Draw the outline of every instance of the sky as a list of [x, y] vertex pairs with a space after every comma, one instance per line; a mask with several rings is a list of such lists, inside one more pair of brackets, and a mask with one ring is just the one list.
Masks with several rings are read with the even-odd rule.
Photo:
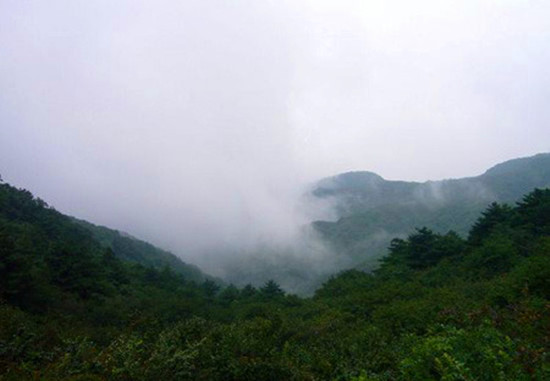
[[0, 173], [7, 182], [28, 189], [65, 213], [126, 231], [185, 256], [214, 248], [231, 247], [235, 250], [266, 240], [286, 241], [312, 216], [299, 206], [304, 184], [348, 170], [370, 170], [390, 179], [424, 181], [477, 175], [501, 161], [550, 151], [550, 2], [545, 0], [379, 1], [294, 0], [290, 1], [138, 0], [0, 0]]

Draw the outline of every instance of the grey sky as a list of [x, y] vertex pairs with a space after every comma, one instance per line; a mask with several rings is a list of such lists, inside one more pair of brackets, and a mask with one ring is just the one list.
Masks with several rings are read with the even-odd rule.
[[31, 190], [64, 212], [131, 232], [163, 246], [182, 251], [267, 239], [287, 239], [305, 219], [294, 203], [304, 183], [347, 170], [368, 169], [390, 179], [423, 180], [475, 175], [500, 161], [550, 150], [550, 1], [341, 1], [288, 1], [0, 0], [0, 172], [7, 181]]

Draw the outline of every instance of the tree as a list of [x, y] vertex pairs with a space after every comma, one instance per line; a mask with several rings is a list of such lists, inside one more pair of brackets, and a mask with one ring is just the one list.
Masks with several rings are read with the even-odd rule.
[[258, 293], [257, 289], [250, 284], [247, 284], [241, 291], [241, 296], [244, 298], [248, 298], [252, 297]]
[[84, 250], [78, 250], [74, 248], [66, 246], [54, 248], [48, 259], [50, 269], [53, 283], [65, 291], [77, 293], [82, 299], [87, 299], [91, 297], [95, 294], [100, 294], [104, 293], [104, 277], [98, 262], [93, 254]]
[[432, 254], [437, 237], [438, 236], [428, 228], [424, 227], [420, 229], [416, 229], [417, 233], [411, 234], [408, 238], [408, 243], [407, 264], [414, 269], [420, 269], [428, 267], [436, 263], [436, 261]]
[[499, 228], [488, 237], [484, 239], [480, 246], [473, 249], [472, 253], [465, 258], [466, 265], [471, 269], [470, 273], [486, 278], [507, 272], [515, 265], [518, 260], [518, 252], [512, 239], [508, 233], [504, 228]]
[[486, 210], [482, 212], [482, 216], [476, 221], [469, 232], [468, 243], [474, 246], [480, 245], [483, 239], [487, 238], [494, 229], [499, 225], [504, 225], [510, 223], [514, 213], [512, 208], [506, 204], [500, 204], [493, 201]]
[[123, 264], [115, 255], [111, 248], [107, 248], [103, 253], [101, 260], [101, 264], [107, 278], [117, 286], [128, 283], [129, 282], [128, 275], [125, 268]]
[[260, 288], [260, 290], [261, 294], [269, 299], [274, 298], [278, 296], [283, 296], [285, 293], [279, 285], [273, 280], [270, 280], [266, 282], [264, 286]]
[[211, 280], [207, 279], [202, 283], [201, 288], [203, 290], [204, 294], [207, 298], [212, 298], [217, 294], [220, 289], [220, 287], [218, 284]]
[[428, 268], [435, 265], [444, 258], [460, 255], [464, 249], [464, 241], [456, 232], [450, 231], [444, 235], [438, 234], [423, 226], [405, 240], [399, 239], [393, 239], [389, 248], [389, 255], [381, 261], [382, 265], [377, 274], [384, 276], [391, 275], [392, 273], [401, 274], [407, 267], [415, 270]]
[[536, 235], [550, 235], [550, 189], [536, 189], [532, 192], [526, 195], [517, 205], [517, 215], [513, 225], [521, 225], [526, 227], [528, 231]]
[[9, 301], [19, 305], [25, 304], [29, 296], [33, 291], [35, 281], [32, 267], [31, 254], [28, 249], [28, 245], [32, 245], [27, 237], [14, 229], [11, 231], [0, 225], [0, 298], [5, 298]]
[[239, 297], [239, 290], [232, 284], [231, 284], [225, 288], [220, 294], [219, 297], [221, 301], [227, 304], [231, 303], [233, 301], [238, 299]]

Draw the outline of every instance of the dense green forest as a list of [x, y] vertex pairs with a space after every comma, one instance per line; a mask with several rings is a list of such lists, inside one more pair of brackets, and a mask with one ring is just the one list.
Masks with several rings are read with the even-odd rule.
[[550, 380], [550, 189], [535, 189], [514, 206], [492, 202], [469, 230], [466, 240], [452, 231], [442, 233], [421, 227], [405, 238], [394, 239], [376, 271], [368, 273], [352, 269], [333, 276], [308, 299], [285, 293], [276, 282], [267, 280], [263, 287], [222, 287], [210, 279], [198, 281], [166, 266], [157, 267], [119, 258], [111, 241], [105, 241], [76, 221], [55, 211], [29, 192], [0, 183], [0, 380], [389, 380]]

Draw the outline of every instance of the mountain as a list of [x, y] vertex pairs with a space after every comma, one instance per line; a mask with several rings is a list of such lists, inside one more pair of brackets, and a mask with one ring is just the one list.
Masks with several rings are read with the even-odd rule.
[[475, 220], [481, 211], [491, 202], [508, 203], [516, 201], [523, 195], [534, 188], [550, 187], [550, 153], [543, 153], [530, 157], [511, 160], [494, 166], [480, 176], [458, 179], [422, 182], [389, 181], [372, 172], [349, 172], [318, 181], [311, 194], [318, 199], [329, 200], [334, 205], [337, 221], [315, 221], [313, 225], [327, 243], [340, 255], [348, 257], [360, 267], [370, 269], [377, 265], [377, 260], [385, 251], [393, 237], [403, 237], [413, 232], [415, 228], [424, 226], [441, 233], [453, 230], [462, 235], [468, 233], [468, 228]]
[[102, 247], [111, 249], [117, 258], [125, 261], [137, 263], [149, 267], [160, 269], [168, 265], [174, 272], [182, 275], [188, 280], [196, 282], [202, 282], [208, 279], [214, 279], [213, 277], [204, 274], [197, 266], [190, 264], [184, 262], [175, 255], [167, 251], [158, 248], [149, 243], [140, 240], [126, 233], [93, 224], [86, 221], [73, 218], [74, 222], [88, 230], [99, 243]]
[[550, 189], [533, 190], [513, 207], [491, 203], [472, 227], [467, 240], [453, 233], [441, 234], [423, 228], [403, 239], [395, 239], [377, 270], [370, 273], [350, 269], [331, 277], [308, 299], [286, 293], [275, 280], [266, 281], [261, 288], [229, 286], [222, 288], [209, 280], [198, 286], [166, 268], [160, 271], [117, 259], [110, 248], [103, 248], [90, 232], [26, 192], [0, 184], [0, 380], [87, 380], [140, 381], [163, 380], [376, 380], [550, 380]]
[[38, 240], [37, 246], [40, 257], [47, 258], [50, 253], [65, 251], [68, 247], [76, 252], [85, 253], [89, 252], [93, 256], [108, 249], [120, 260], [159, 270], [169, 267], [174, 273], [182, 276], [187, 281], [199, 283], [215, 278], [203, 273], [198, 267], [185, 263], [173, 254], [155, 247], [147, 242], [141, 241], [124, 233], [67, 216], [57, 211], [39, 198], [35, 198], [30, 191], [15, 188], [8, 184], [0, 183], [0, 227], [6, 231], [12, 237], [19, 237], [26, 246], [28, 241]]

